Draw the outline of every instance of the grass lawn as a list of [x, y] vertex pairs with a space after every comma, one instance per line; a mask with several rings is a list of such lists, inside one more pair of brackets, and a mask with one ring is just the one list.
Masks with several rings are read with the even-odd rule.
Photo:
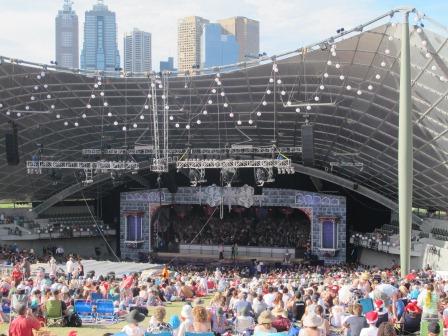
[[[78, 336], [100, 336], [106, 333], [112, 333], [119, 332], [127, 322], [121, 322], [111, 325], [94, 325], [96, 326], [87, 325], [80, 328], [74, 328], [66, 327], [62, 328], [54, 327], [48, 329], [58, 336], [66, 336], [72, 330], [77, 330]], [[182, 307], [185, 303], [181, 302], [173, 302], [165, 306], [167, 311], [167, 316], [165, 320], [167, 323], [172, 315], [179, 315]], [[0, 324], [0, 334], [7, 334], [8, 328], [8, 324]], [[149, 322], [150, 316], [149, 316], [140, 324], [146, 328]], [[149, 311], [149, 315], [152, 315], [152, 310], [155, 308], [150, 307]], [[209, 299], [205, 299], [206, 303], [208, 303]]]

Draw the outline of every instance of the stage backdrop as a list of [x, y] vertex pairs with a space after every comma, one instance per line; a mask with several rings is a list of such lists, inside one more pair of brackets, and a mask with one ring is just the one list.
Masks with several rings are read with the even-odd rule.
[[213, 207], [220, 205], [222, 200], [225, 206], [232, 205], [244, 206], [248, 208], [252, 206], [263, 207], [276, 206], [298, 208], [307, 214], [311, 223], [311, 237], [312, 253], [328, 264], [346, 262], [346, 197], [286, 189], [277, 189], [263, 188], [263, 195], [254, 195], [254, 188], [246, 185], [240, 188], [228, 187], [220, 187], [213, 185], [205, 187], [182, 187], [178, 189], [177, 193], [173, 194], [166, 189], [122, 193], [120, 205], [121, 210], [120, 223], [120, 239], [121, 257], [133, 260], [139, 260], [139, 253], [147, 253], [152, 251], [151, 240], [151, 234], [159, 223], [151, 223], [151, 217], [160, 205], [183, 204], [206, 204]]

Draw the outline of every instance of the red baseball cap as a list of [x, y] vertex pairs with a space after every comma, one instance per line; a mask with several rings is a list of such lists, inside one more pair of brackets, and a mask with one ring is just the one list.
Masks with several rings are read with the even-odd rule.
[[371, 311], [365, 314], [365, 315], [367, 322], [367, 323], [372, 324], [376, 323], [378, 319], [378, 313], [375, 311]]

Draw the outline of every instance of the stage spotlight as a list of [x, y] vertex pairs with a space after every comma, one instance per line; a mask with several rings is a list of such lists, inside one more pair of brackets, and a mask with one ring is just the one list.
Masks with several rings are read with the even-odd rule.
[[226, 185], [227, 187], [231, 187], [231, 184], [234, 180], [237, 174], [237, 170], [234, 168], [223, 168], [221, 171], [221, 177], [222, 183]]
[[273, 172], [272, 168], [255, 168], [254, 173], [255, 180], [256, 186], [262, 187], [266, 182], [274, 182], [273, 173]]
[[192, 187], [196, 187], [199, 184], [204, 183], [206, 182], [205, 175], [205, 169], [190, 169], [188, 173], [188, 176], [190, 180], [190, 184]]

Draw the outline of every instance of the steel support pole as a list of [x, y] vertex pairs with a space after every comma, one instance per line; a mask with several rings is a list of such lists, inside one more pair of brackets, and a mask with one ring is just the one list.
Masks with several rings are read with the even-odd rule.
[[404, 21], [402, 25], [400, 79], [399, 106], [399, 121], [398, 156], [398, 187], [399, 209], [399, 225], [400, 247], [400, 264], [402, 277], [410, 272], [410, 252], [412, 220], [412, 202], [413, 180], [413, 137], [412, 118], [411, 95], [410, 51], [409, 20], [409, 12], [404, 12]]

